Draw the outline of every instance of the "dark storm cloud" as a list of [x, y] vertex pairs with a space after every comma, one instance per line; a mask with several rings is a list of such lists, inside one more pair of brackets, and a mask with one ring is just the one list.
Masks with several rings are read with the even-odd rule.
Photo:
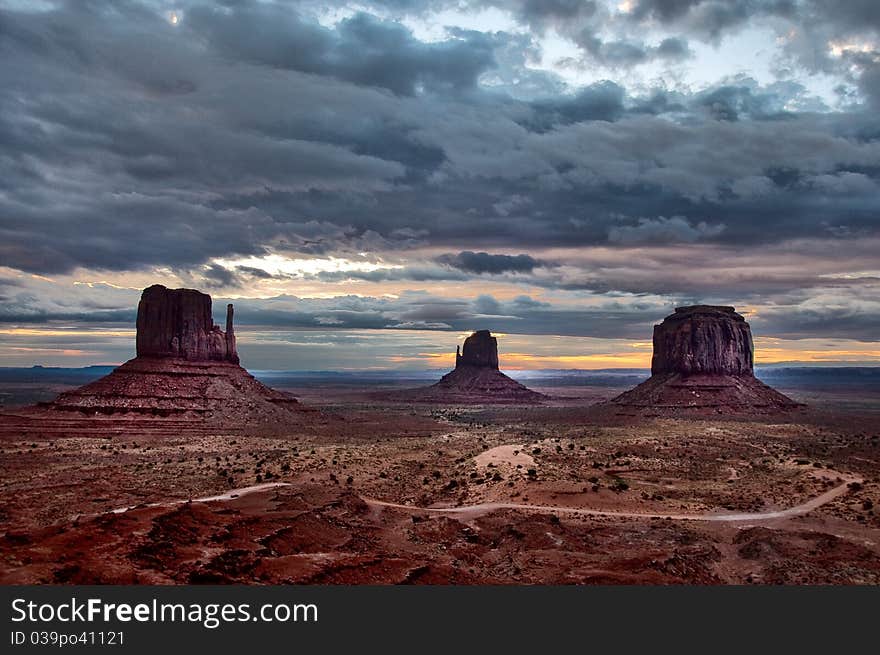
[[844, 2], [839, 2], [835, 0], [808, 0], [805, 5], [827, 21], [839, 24], [855, 30], [880, 29], [880, 5], [873, 0], [848, 0]]
[[593, 0], [523, 0], [519, 5], [519, 15], [528, 21], [544, 21], [550, 19], [567, 21], [580, 16], [593, 16], [597, 10], [597, 3]]
[[234, 287], [240, 285], [239, 279], [235, 272], [217, 264], [211, 264], [203, 269], [201, 273], [204, 280], [208, 288]]
[[858, 80], [858, 86], [874, 110], [880, 108], [880, 60], [872, 60], [864, 62], [862, 66], [863, 71]]
[[462, 251], [456, 254], [448, 254], [439, 256], [437, 261], [441, 263], [466, 272], [478, 274], [498, 274], [508, 272], [531, 272], [542, 263], [534, 258], [525, 254], [514, 255], [492, 254], [485, 252]]
[[725, 85], [700, 94], [695, 99], [695, 105], [704, 108], [714, 118], [718, 120], [736, 121], [744, 117], [759, 119], [763, 119], [784, 116], [783, 106], [784, 100], [776, 93], [757, 92], [748, 86], [741, 86]]
[[651, 18], [664, 22], [668, 22], [680, 18], [689, 12], [692, 8], [705, 2], [705, 0], [638, 0], [631, 14], [635, 19]]
[[626, 93], [622, 87], [612, 81], [603, 81], [584, 88], [571, 97], [559, 97], [551, 99], [537, 100], [532, 103], [533, 112], [524, 117], [523, 122], [530, 130], [545, 131], [555, 126], [595, 120], [614, 121], [622, 117], [625, 111], [624, 102]]
[[741, 27], [752, 19], [762, 17], [794, 17], [799, 7], [797, 0], [639, 0], [629, 16], [636, 21], [655, 21], [665, 24], [676, 24], [698, 36], [714, 40], [718, 39], [726, 31]]
[[668, 63], [680, 61], [688, 58], [693, 55], [686, 40], [680, 37], [668, 37], [655, 46], [649, 45], [640, 41], [631, 39], [604, 40], [590, 29], [586, 28], [575, 36], [574, 40], [589, 56], [592, 61], [613, 69], [622, 68], [629, 68], [652, 61], [659, 61]]
[[693, 225], [681, 217], [659, 217], [655, 219], [641, 219], [632, 225], [621, 225], [612, 227], [609, 231], [609, 241], [626, 244], [663, 243], [673, 243], [692, 242], [719, 235], [724, 231], [725, 225], [717, 225], [711, 226], [703, 222]]
[[360, 13], [343, 20], [333, 30], [323, 27], [315, 21], [303, 18], [288, 6], [269, 3], [242, 3], [228, 7], [198, 6], [188, 9], [185, 22], [196, 33], [221, 52], [235, 58], [280, 68], [334, 77], [354, 83], [385, 88], [402, 95], [413, 95], [419, 87], [459, 90], [473, 89], [479, 75], [494, 65], [490, 40], [479, 33], [469, 33], [466, 38], [427, 44], [417, 40], [399, 23], [382, 21], [368, 14]]
[[314, 275], [314, 279], [326, 282], [342, 282], [356, 280], [371, 282], [406, 281], [420, 282], [439, 281], [466, 281], [471, 278], [464, 273], [440, 266], [420, 266], [416, 265], [397, 268], [382, 268], [371, 271], [339, 271], [321, 272]]
[[260, 279], [272, 279], [273, 275], [262, 269], [253, 267], [243, 266], [237, 266], [234, 271], [238, 274]]

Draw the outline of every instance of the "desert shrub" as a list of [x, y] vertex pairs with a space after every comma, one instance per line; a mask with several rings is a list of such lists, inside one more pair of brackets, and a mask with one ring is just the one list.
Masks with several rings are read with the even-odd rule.
[[619, 493], [625, 491], [629, 489], [629, 484], [624, 480], [620, 478], [615, 478], [611, 484], [610, 489], [614, 491]]

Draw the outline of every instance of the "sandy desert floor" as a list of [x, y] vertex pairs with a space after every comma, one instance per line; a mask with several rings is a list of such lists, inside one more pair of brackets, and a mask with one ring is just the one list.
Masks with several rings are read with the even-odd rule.
[[271, 437], [213, 431], [182, 433], [168, 420], [164, 429], [143, 431], [118, 418], [45, 426], [8, 417], [0, 422], [0, 583], [417, 583], [880, 584], [880, 422], [868, 403], [836, 412], [834, 402], [773, 419], [610, 419], [597, 416], [588, 403], [614, 395], [615, 389], [537, 389], [557, 398], [544, 406], [446, 406], [380, 403], [345, 389], [297, 390], [303, 402], [323, 409], [323, 419]]

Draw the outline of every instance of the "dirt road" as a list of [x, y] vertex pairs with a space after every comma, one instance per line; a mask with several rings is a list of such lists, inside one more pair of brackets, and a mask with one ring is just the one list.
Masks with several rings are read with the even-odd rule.
[[[554, 505], [541, 505], [517, 503], [491, 502], [453, 507], [421, 507], [363, 497], [364, 501], [370, 506], [400, 509], [414, 512], [443, 514], [474, 518], [499, 510], [509, 509], [536, 512], [592, 516], [718, 522], [751, 522], [784, 519], [806, 514], [830, 502], [847, 493], [849, 484], [863, 481], [853, 476], [841, 477], [844, 482], [805, 502], [786, 509], [751, 513], [666, 513], [634, 512], [618, 510], [605, 510]], [[231, 490], [223, 494], [192, 499], [152, 503], [137, 507], [158, 507], [171, 506], [192, 502], [199, 503], [228, 501], [243, 496], [292, 485], [280, 482], [262, 484]], [[119, 514], [135, 507], [123, 507], [111, 511]]]

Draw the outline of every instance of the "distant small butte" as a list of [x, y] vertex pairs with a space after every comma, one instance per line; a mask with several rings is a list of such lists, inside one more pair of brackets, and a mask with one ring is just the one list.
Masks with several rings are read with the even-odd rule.
[[396, 399], [402, 401], [444, 404], [536, 404], [548, 399], [545, 395], [529, 389], [500, 371], [497, 338], [488, 330], [479, 330], [467, 337], [462, 347], [456, 349], [456, 364], [454, 369], [445, 375], [436, 383], [427, 387], [399, 392], [383, 398], [387, 400]]

